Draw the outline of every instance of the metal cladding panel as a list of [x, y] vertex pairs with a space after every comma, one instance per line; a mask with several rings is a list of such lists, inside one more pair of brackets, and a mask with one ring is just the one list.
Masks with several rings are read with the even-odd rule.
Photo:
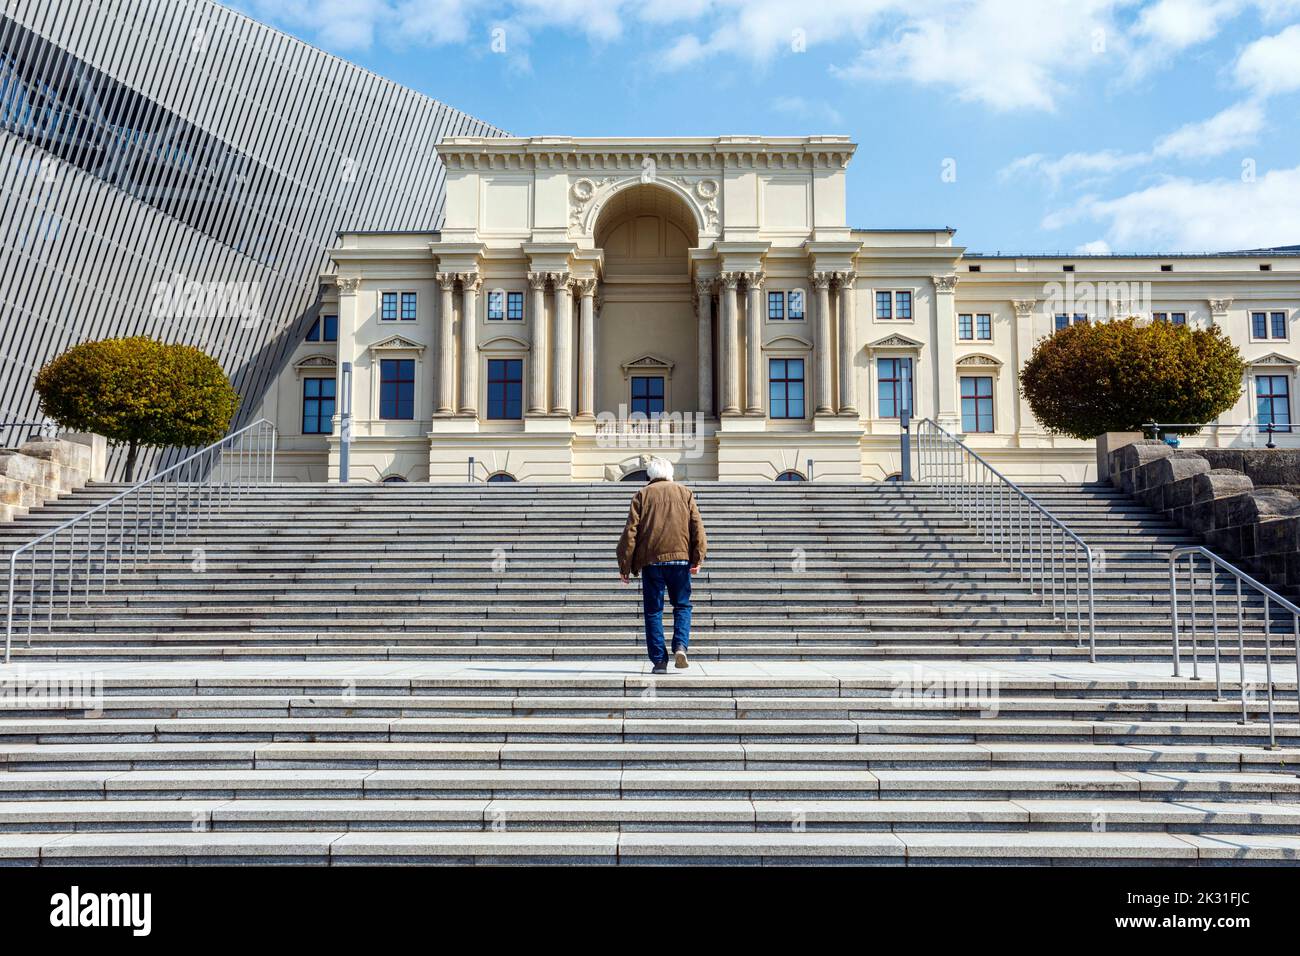
[[[200, 347], [220, 361], [244, 397], [241, 421], [257, 406], [315, 316], [321, 273], [339, 231], [435, 231], [443, 225], [444, 169], [433, 147], [444, 135], [505, 135], [494, 127], [207, 0], [0, 0], [0, 421], [38, 419], [38, 401], [30, 383], [42, 364], [79, 341], [140, 333]], [[145, 469], [177, 456], [142, 457]]]

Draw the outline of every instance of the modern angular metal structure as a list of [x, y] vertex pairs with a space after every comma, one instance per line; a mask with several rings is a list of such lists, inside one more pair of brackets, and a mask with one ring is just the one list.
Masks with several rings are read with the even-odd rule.
[[433, 146], [447, 135], [498, 135], [496, 128], [207, 0], [0, 0], [0, 421], [33, 419], [39, 410], [31, 379], [45, 361], [79, 341], [138, 333], [193, 344], [215, 356], [231, 375], [250, 414], [315, 315], [319, 276], [338, 232], [348, 230], [437, 230], [442, 223], [444, 170]]

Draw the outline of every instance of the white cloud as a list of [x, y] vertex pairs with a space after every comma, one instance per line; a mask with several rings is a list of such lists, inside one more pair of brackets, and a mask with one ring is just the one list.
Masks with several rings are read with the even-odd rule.
[[1081, 244], [1075, 248], [1075, 253], [1083, 255], [1097, 255], [1102, 256], [1111, 254], [1111, 246], [1104, 240], [1100, 239]]
[[1254, 41], [1244, 49], [1235, 66], [1235, 74], [1238, 82], [1260, 96], [1268, 96], [1300, 90], [1300, 23], [1289, 27], [1277, 34]]
[[1229, 107], [1204, 121], [1189, 123], [1156, 141], [1153, 153], [1158, 157], [1209, 158], [1252, 143], [1264, 125], [1264, 112], [1258, 101], [1248, 100]]
[[1158, 0], [1142, 9], [1138, 16], [1134, 31], [1136, 35], [1150, 40], [1161, 47], [1176, 51], [1207, 41], [1217, 35], [1224, 22], [1238, 14], [1244, 4], [1238, 0]]
[[1293, 244], [1300, 238], [1300, 166], [1270, 172], [1253, 182], [1222, 179], [1201, 182], [1179, 177], [1116, 198], [1103, 200], [1090, 196], [1073, 207], [1044, 218], [1043, 228], [1052, 229], [1082, 219], [1105, 224], [1105, 241], [1113, 248], [1176, 251], [1213, 251]]
[[1116, 150], [1103, 150], [1089, 153], [1079, 152], [1070, 153], [1054, 159], [1041, 154], [1032, 154], [1016, 159], [1001, 170], [999, 175], [1004, 181], [1027, 173], [1037, 173], [1045, 177], [1053, 188], [1058, 188], [1063, 180], [1069, 178], [1106, 176], [1144, 164], [1150, 159], [1145, 153], [1126, 153]]

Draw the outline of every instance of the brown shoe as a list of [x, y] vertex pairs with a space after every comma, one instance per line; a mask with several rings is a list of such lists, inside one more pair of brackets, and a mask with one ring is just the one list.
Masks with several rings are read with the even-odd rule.
[[675, 659], [675, 667], [679, 669], [685, 669], [689, 667], [689, 661], [685, 650], [681, 649], [676, 651], [674, 655]]

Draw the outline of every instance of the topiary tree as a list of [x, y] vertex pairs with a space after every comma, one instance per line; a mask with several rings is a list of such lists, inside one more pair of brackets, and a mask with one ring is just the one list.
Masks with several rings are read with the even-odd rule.
[[1137, 431], [1147, 422], [1206, 423], [1232, 407], [1240, 396], [1244, 364], [1237, 349], [1217, 327], [1198, 329], [1162, 322], [1143, 322], [1131, 318], [1107, 322], [1072, 324], [1038, 343], [1021, 373], [1021, 391], [1039, 421], [1050, 431], [1087, 441], [1109, 431]]
[[44, 365], [34, 380], [44, 414], [68, 429], [102, 434], [111, 442], [127, 445], [126, 480], [132, 482], [139, 447], [198, 446], [211, 444], [225, 435], [241, 400], [217, 361], [196, 347], [165, 343], [141, 336], [80, 343]]

